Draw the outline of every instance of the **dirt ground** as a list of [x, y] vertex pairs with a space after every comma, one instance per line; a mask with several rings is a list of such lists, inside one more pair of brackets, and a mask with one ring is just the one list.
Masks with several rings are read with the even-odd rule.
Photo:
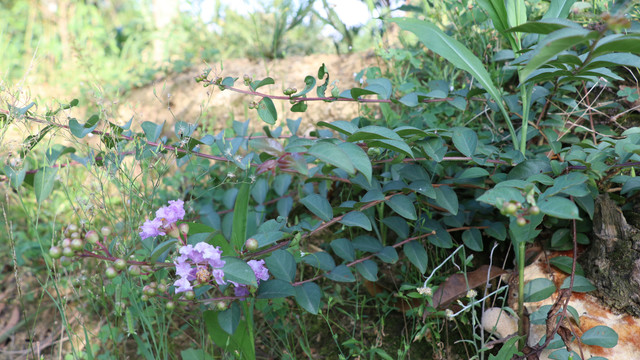
[[[117, 117], [120, 121], [126, 121], [134, 115], [134, 123], [141, 124], [144, 120], [159, 123], [166, 121], [169, 126], [176, 121], [205, 124], [210, 131], [220, 131], [231, 124], [231, 120], [244, 121], [251, 118], [253, 127], [261, 128], [263, 124], [254, 111], [246, 109], [249, 101], [259, 101], [261, 97], [255, 97], [230, 91], [221, 91], [217, 88], [211, 87], [206, 88], [194, 81], [194, 77], [200, 74], [207, 66], [203, 65], [179, 74], [170, 75], [141, 88], [133, 89], [118, 108]], [[256, 80], [271, 76], [277, 84], [262, 87], [257, 91], [274, 95], [282, 95], [282, 88], [295, 87], [299, 90], [304, 89], [304, 79], [308, 74], [317, 77], [318, 68], [324, 63], [330, 73], [330, 82], [336, 81], [336, 85], [342, 90], [360, 86], [353, 78], [356, 73], [370, 66], [385, 66], [371, 51], [370, 52], [344, 55], [320, 54], [257, 62], [246, 59], [227, 60], [220, 64], [211, 64], [211, 76], [238, 77], [236, 87], [246, 89], [241, 80], [244, 74], [250, 75]], [[358, 115], [359, 104], [343, 102], [329, 104], [321, 102], [308, 102], [308, 110], [304, 113], [291, 113], [289, 102], [275, 102], [279, 124], [286, 124], [286, 119], [303, 118], [301, 131], [320, 121], [350, 120]], [[308, 96], [315, 96], [315, 90], [311, 90]]]

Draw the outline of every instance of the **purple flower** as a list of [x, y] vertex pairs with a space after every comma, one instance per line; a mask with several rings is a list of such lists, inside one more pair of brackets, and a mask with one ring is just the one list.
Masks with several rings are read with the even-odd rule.
[[268, 269], [264, 266], [265, 262], [264, 260], [250, 260], [246, 263], [252, 268], [257, 279], [258, 285], [261, 279], [262, 280], [268, 280], [269, 278], [269, 274]]
[[156, 211], [156, 219], [160, 219], [163, 223], [165, 227], [171, 224], [183, 219], [185, 214], [184, 205], [184, 201], [180, 200], [169, 200], [169, 206], [162, 207]]
[[250, 295], [250, 293], [247, 286], [245, 285], [235, 283], [234, 294], [237, 297], [244, 298]]
[[154, 237], [160, 235], [165, 235], [165, 233], [161, 231], [160, 227], [163, 223], [158, 219], [154, 219], [152, 220], [148, 220], [141, 226], [140, 230], [141, 230], [139, 234], [143, 240], [150, 237]]
[[190, 285], [192, 284], [186, 279], [188, 278], [182, 277], [180, 278], [174, 282], [174, 286], [176, 287], [175, 291], [177, 295], [177, 293], [190, 291], [194, 288]]
[[192, 286], [190, 282], [195, 280], [200, 275], [200, 281], [209, 281], [209, 275], [213, 276], [213, 280], [219, 285], [226, 284], [222, 268], [225, 264], [225, 261], [221, 259], [222, 251], [219, 247], [215, 247], [205, 242], [199, 242], [195, 246], [189, 245], [182, 246], [178, 251], [180, 255], [175, 260], [176, 275], [180, 277], [174, 284], [176, 293], [191, 290]]
[[162, 207], [156, 211], [156, 217], [152, 220], [147, 220], [141, 227], [140, 235], [143, 240], [147, 238], [162, 235], [166, 235], [165, 230], [169, 230], [171, 226], [179, 220], [183, 219], [185, 215], [184, 204], [183, 200], [169, 200], [169, 206]]

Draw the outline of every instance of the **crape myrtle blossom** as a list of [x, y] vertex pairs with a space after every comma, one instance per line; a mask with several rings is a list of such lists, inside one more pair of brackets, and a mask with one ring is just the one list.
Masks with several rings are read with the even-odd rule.
[[[180, 255], [174, 262], [177, 276], [179, 277], [174, 283], [176, 293], [184, 292], [192, 290], [194, 285], [208, 283], [212, 281], [219, 285], [224, 285], [227, 283], [224, 279], [224, 273], [222, 269], [225, 263], [221, 258], [222, 252], [219, 247], [215, 247], [204, 242], [200, 242], [194, 246], [190, 245], [182, 246], [179, 250]], [[264, 260], [249, 260], [247, 263], [253, 271], [258, 283], [262, 280], [269, 280], [269, 275], [268, 269], [264, 266]], [[229, 281], [234, 287], [234, 294], [239, 297], [245, 297], [249, 295], [249, 291], [247, 285]]]
[[174, 283], [175, 289], [175, 293], [185, 292], [193, 289], [192, 281], [197, 280], [198, 283], [207, 283], [212, 279], [219, 285], [223, 285], [227, 282], [223, 279], [224, 275], [222, 268], [225, 264], [225, 261], [221, 259], [222, 251], [219, 247], [214, 247], [206, 242], [199, 242], [194, 246], [190, 245], [182, 246], [179, 250], [180, 256], [178, 256], [174, 263], [175, 264], [176, 274], [179, 278]]
[[139, 234], [143, 240], [150, 237], [155, 237], [161, 235], [166, 235], [166, 231], [170, 229], [172, 225], [178, 221], [183, 219], [185, 215], [184, 204], [183, 200], [177, 199], [179, 200], [170, 200], [169, 205], [159, 208], [156, 212], [156, 216], [153, 220], [148, 220], [141, 226]]

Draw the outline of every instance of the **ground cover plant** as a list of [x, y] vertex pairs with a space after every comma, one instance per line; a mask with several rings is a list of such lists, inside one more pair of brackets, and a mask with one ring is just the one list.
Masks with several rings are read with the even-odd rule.
[[[14, 275], [18, 279], [26, 255], [36, 254], [42, 297], [52, 298], [65, 335], [76, 340], [63, 350], [69, 358], [293, 358], [394, 358], [537, 359], [548, 348], [553, 359], [584, 358], [583, 345], [615, 348], [619, 337], [611, 328], [595, 327], [579, 335], [572, 330], [580, 315], [566, 303], [572, 294], [596, 289], [577, 264], [579, 246], [588, 246], [598, 195], [605, 194], [630, 209], [640, 187], [636, 177], [640, 129], [621, 121], [636, 110], [638, 84], [624, 80], [638, 75], [640, 28], [633, 3], [599, 4], [582, 10], [574, 1], [551, 1], [546, 5], [488, 0], [448, 10], [499, 38], [491, 57], [477, 57], [477, 43], [454, 38], [450, 28], [412, 15], [429, 14], [430, 9], [406, 4], [407, 17], [387, 19], [401, 30], [402, 48], [379, 50], [394, 64], [388, 72], [374, 67], [358, 73], [362, 87], [340, 88], [325, 65], [300, 81], [300, 89], [283, 84], [282, 96], [261, 92], [279, 79], [255, 77], [251, 74], [220, 74], [208, 67], [192, 82], [206, 91], [246, 93], [248, 108], [262, 124], [240, 121], [218, 134], [208, 134], [200, 124], [177, 120], [169, 137], [163, 123], [118, 121], [101, 112], [81, 120], [64, 115], [80, 103], [77, 99], [42, 110], [33, 103], [23, 104], [7, 90], [3, 94], [1, 139], [7, 139], [14, 130], [35, 123], [41, 126], [6, 153], [2, 168], [5, 201], [3, 211]], [[535, 245], [570, 252], [552, 264], [571, 276], [559, 288], [549, 279], [523, 280], [527, 252]], [[308, 102], [351, 102], [363, 107], [361, 117], [320, 122], [309, 132], [300, 131]], [[482, 326], [482, 314], [491, 306], [518, 319], [517, 332], [499, 334]], [[74, 321], [71, 304], [80, 303], [102, 319], [96, 329]], [[528, 321], [544, 323], [548, 330], [540, 343], [527, 343]], [[524, 304], [545, 299], [558, 292], [556, 304], [527, 315]], [[425, 78], [426, 67], [447, 62], [448, 69], [440, 79]], [[298, 119], [280, 119], [277, 110], [283, 103], [302, 116]], [[325, 323], [328, 334], [318, 331], [317, 323]], [[19, 301], [29, 296], [17, 287]]]

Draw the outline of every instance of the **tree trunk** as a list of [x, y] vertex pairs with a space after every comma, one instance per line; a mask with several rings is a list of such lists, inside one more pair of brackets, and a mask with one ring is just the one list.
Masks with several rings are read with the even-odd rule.
[[593, 223], [593, 230], [594, 234], [591, 247], [581, 257], [580, 261], [588, 278], [593, 282], [597, 289], [595, 295], [615, 311], [627, 313], [636, 317], [640, 317], [640, 230], [628, 224], [622, 212], [608, 195], [604, 194], [597, 197], [595, 204]]

